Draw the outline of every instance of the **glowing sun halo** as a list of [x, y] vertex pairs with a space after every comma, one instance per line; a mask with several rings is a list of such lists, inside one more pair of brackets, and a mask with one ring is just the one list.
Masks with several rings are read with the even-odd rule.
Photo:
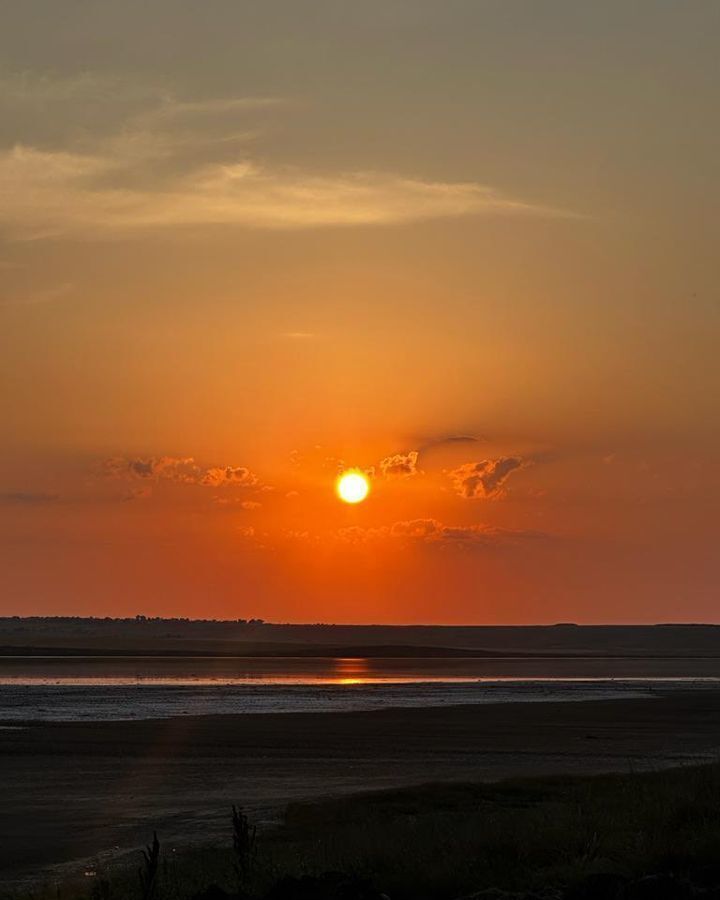
[[336, 486], [337, 493], [341, 500], [350, 504], [355, 504], [363, 501], [367, 496], [369, 492], [369, 482], [365, 475], [357, 471], [346, 471], [338, 478]]

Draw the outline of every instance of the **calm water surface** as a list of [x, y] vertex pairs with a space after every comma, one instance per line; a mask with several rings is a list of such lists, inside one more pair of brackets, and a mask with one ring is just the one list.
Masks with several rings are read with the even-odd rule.
[[189, 715], [347, 711], [473, 703], [568, 701], [648, 696], [658, 691], [720, 688], [720, 659], [491, 659], [464, 658], [442, 659], [292, 658], [18, 657], [0, 659], [0, 722], [145, 719]]

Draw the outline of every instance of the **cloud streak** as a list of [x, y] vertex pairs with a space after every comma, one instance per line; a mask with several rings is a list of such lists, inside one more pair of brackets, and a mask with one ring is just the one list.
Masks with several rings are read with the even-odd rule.
[[[337, 172], [308, 171], [291, 165], [264, 162], [246, 146], [258, 133], [241, 127], [250, 112], [277, 107], [283, 102], [275, 98], [223, 98], [184, 102], [171, 97], [143, 98], [134, 98], [135, 111], [116, 124], [115, 131], [74, 145], [54, 148], [27, 142], [0, 150], [0, 224], [22, 239], [62, 236], [80, 239], [121, 237], [131, 232], [210, 226], [235, 226], [256, 229], [300, 229], [332, 226], [400, 224], [439, 218], [487, 214], [553, 215], [564, 214], [507, 196], [492, 187], [474, 182], [432, 181], [396, 173], [368, 170]], [[93, 89], [93, 82], [80, 79], [66, 86], [14, 84], [13, 101], [22, 104], [54, 92], [71, 99]]]
[[54, 493], [38, 491], [14, 491], [10, 491], [0, 492], [0, 504], [7, 505], [21, 505], [34, 506], [57, 502], [60, 496]]
[[64, 298], [71, 294], [75, 286], [72, 282], [66, 282], [57, 285], [39, 288], [23, 292], [12, 294], [4, 297], [0, 294], [0, 306], [32, 306], [55, 302]]
[[0, 188], [4, 197], [0, 222], [22, 237], [67, 236], [88, 238], [99, 233], [119, 237], [132, 231], [193, 226], [226, 225], [262, 229], [291, 229], [346, 225], [384, 225], [477, 214], [539, 213], [543, 211], [521, 202], [505, 198], [493, 189], [472, 183], [431, 182], [389, 174], [363, 171], [332, 175], [311, 174], [291, 167], [266, 167], [247, 159], [232, 163], [202, 165], [170, 179], [162, 189], [112, 186], [112, 178], [125, 161], [110, 156], [48, 151], [18, 145], [0, 154]]
[[367, 543], [380, 540], [394, 541], [407, 545], [417, 544], [426, 545], [463, 547], [491, 547], [533, 538], [548, 537], [544, 533], [528, 530], [503, 529], [483, 524], [459, 525], [449, 525], [432, 518], [420, 518], [410, 520], [398, 521], [389, 526], [383, 526], [375, 528], [365, 528], [353, 526], [339, 530], [338, 536], [341, 541], [353, 544]]

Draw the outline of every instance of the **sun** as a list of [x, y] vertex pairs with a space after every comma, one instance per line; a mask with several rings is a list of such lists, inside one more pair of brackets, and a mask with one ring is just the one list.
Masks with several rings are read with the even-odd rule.
[[355, 470], [351, 470], [342, 473], [337, 480], [336, 485], [336, 490], [340, 499], [349, 504], [356, 504], [362, 502], [367, 496], [369, 492], [369, 482], [366, 476], [362, 472]]

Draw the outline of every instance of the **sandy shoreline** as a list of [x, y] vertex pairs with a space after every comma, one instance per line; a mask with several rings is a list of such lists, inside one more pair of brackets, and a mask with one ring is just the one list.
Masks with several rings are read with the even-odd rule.
[[507, 704], [401, 709], [367, 712], [192, 717], [112, 723], [50, 723], [19, 729], [0, 729], [0, 763], [3, 775], [3, 795], [0, 810], [0, 871], [4, 881], [57, 864], [137, 847], [157, 828], [167, 843], [206, 842], [226, 832], [229, 805], [242, 802], [259, 821], [277, 820], [288, 801], [363, 790], [438, 781], [494, 780], [505, 777], [643, 769], [716, 759], [720, 753], [720, 691], [688, 692], [643, 699], [600, 700], [580, 703]]

